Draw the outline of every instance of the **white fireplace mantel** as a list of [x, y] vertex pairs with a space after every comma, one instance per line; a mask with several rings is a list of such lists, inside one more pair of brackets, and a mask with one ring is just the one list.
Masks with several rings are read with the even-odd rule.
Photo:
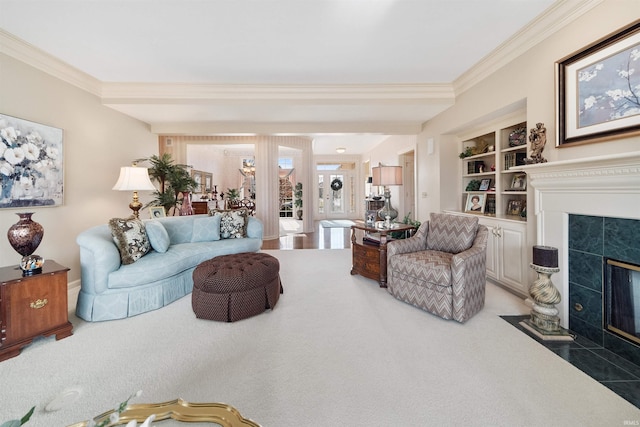
[[537, 164], [521, 167], [528, 175], [528, 180], [534, 191], [534, 208], [528, 211], [535, 214], [537, 230], [537, 244], [557, 247], [559, 251], [559, 262], [560, 272], [551, 278], [560, 292], [562, 300], [558, 307], [563, 327], [568, 327], [568, 289], [568, 215], [573, 214], [634, 219], [640, 219], [640, 151], [627, 153]]

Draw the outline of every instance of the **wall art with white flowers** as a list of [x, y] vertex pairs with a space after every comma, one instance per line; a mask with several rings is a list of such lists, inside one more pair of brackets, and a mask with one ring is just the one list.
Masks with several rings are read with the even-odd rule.
[[42, 206], [57, 206], [63, 204], [63, 129], [56, 128], [6, 115], [0, 114], [0, 181], [1, 185], [0, 200], [0, 208], [12, 208]]

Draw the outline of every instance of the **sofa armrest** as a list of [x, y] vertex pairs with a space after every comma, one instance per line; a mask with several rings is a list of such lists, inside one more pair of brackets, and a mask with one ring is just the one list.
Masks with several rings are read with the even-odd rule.
[[420, 251], [428, 249], [427, 248], [428, 220], [421, 225], [415, 235], [409, 238], [391, 241], [387, 245], [387, 259], [394, 255]]
[[77, 236], [76, 241], [80, 248], [81, 282], [81, 287], [84, 292], [91, 294], [98, 294], [103, 292], [107, 289], [108, 277], [110, 273], [120, 268], [121, 260], [119, 252], [114, 242], [110, 231], [108, 225], [100, 225], [84, 231]]
[[248, 238], [254, 238], [262, 240], [263, 238], [263, 226], [262, 222], [258, 219], [254, 217], [250, 216], [247, 223], [246, 234]]
[[453, 300], [454, 313], [453, 314], [454, 319], [460, 322], [466, 321], [470, 316], [467, 310], [470, 308], [469, 299], [476, 299], [484, 305], [484, 298], [486, 283], [486, 253], [488, 234], [488, 230], [486, 226], [482, 225], [478, 225], [477, 233], [471, 248], [457, 254], [452, 257], [451, 265]]

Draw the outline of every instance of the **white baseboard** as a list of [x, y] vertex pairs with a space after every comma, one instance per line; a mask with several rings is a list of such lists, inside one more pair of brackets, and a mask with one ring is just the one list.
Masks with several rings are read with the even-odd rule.
[[75, 313], [76, 306], [81, 284], [81, 280], [76, 280], [68, 283], [68, 313]]

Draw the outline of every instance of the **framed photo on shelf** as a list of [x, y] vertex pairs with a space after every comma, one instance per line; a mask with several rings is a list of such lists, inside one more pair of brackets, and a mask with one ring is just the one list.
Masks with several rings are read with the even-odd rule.
[[152, 219], [157, 218], [166, 217], [166, 214], [163, 206], [151, 206], [153, 207], [149, 207], [150, 216]]
[[525, 201], [523, 200], [517, 200], [511, 199], [513, 200], [509, 200], [507, 207], [507, 211], [506, 213], [507, 215], [511, 215], [520, 216], [525, 206]]
[[526, 175], [527, 174], [522, 173], [520, 174], [515, 174], [512, 179], [511, 187], [510, 187], [509, 191], [526, 191], [527, 184]]
[[640, 83], [640, 73], [632, 73], [640, 45], [640, 19], [629, 26], [590, 45], [556, 63], [556, 108], [558, 112], [557, 123], [557, 146], [574, 143], [602, 141], [640, 133], [640, 104], [633, 88], [637, 88]]
[[479, 190], [481, 191], [485, 191], [489, 190], [491, 182], [491, 179], [482, 179], [480, 185]]
[[465, 206], [465, 212], [480, 213], [484, 213], [485, 206], [486, 202], [486, 194], [477, 194], [468, 194]]

